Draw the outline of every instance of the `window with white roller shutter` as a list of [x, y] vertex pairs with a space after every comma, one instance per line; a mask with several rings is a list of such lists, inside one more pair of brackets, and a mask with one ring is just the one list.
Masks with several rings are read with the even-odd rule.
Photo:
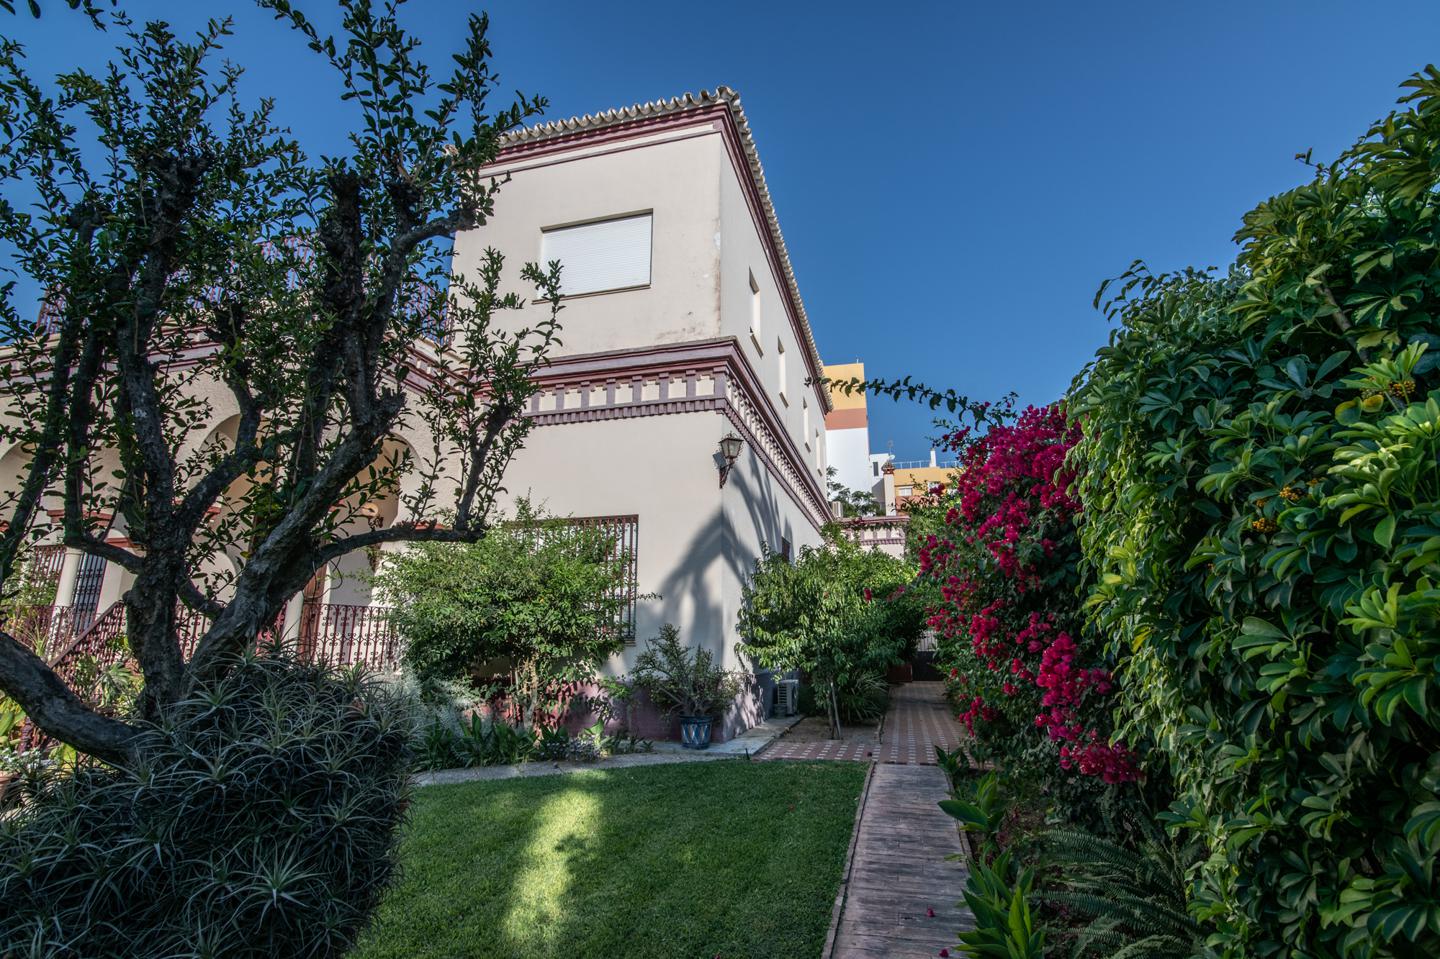
[[558, 260], [561, 264], [561, 295], [571, 296], [648, 286], [651, 279], [652, 213], [646, 213], [575, 225], [542, 230], [541, 265], [548, 268], [549, 262]]

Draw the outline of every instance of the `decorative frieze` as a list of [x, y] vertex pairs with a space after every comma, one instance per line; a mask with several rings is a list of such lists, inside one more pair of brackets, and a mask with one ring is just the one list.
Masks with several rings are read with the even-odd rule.
[[703, 412], [720, 412], [744, 436], [751, 449], [817, 528], [826, 521], [828, 514], [824, 491], [763, 391], [734, 337], [680, 345], [555, 358], [537, 376], [542, 388], [532, 399], [528, 414], [537, 427], [615, 419]]

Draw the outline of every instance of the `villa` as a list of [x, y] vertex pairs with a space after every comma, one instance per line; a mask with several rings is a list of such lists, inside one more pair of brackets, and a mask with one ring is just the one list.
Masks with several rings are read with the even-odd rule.
[[[506, 254], [506, 289], [524, 289], [519, 270], [525, 261], [563, 262], [563, 343], [537, 375], [541, 388], [527, 412], [535, 426], [505, 476], [507, 512], [524, 496], [551, 514], [613, 531], [626, 576], [635, 641], [608, 664], [608, 671], [625, 672], [642, 644], [665, 623], [675, 623], [686, 643], [711, 649], [727, 667], [750, 670], [736, 650], [742, 584], [764, 550], [786, 555], [821, 542], [821, 526], [834, 517], [826, 491], [831, 436], [842, 449], [833, 464], [846, 479], [871, 470], [862, 399], [843, 398], [840, 411], [820, 381], [824, 371], [748, 122], [736, 92], [722, 89], [532, 127], [507, 136], [491, 173], [505, 181], [490, 225], [456, 238], [456, 269], [473, 269], [488, 246]], [[396, 641], [367, 575], [385, 561], [383, 551], [361, 551], [333, 563], [292, 599], [279, 627], [305, 649], [332, 659], [388, 665], [396, 661]], [[59, 660], [101, 648], [122, 630], [126, 571], [77, 550], [41, 545], [35, 570], [55, 587], [55, 605], [39, 610]], [[732, 735], [766, 715], [772, 683], [762, 674], [716, 735]], [[233, 434], [236, 418], [221, 393], [202, 382], [194, 388], [214, 396], [215, 419], [203, 442]], [[364, 522], [380, 527], [406, 518], [399, 498], [367, 505]], [[0, 450], [0, 493], [13, 491], [27, 454]], [[503, 320], [520, 326], [533, 322], [549, 305], [537, 298]], [[113, 519], [110, 536], [123, 542], [123, 520]]]

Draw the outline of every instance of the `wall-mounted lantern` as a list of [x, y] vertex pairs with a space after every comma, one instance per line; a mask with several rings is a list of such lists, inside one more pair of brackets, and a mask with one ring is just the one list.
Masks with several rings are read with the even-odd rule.
[[724, 486], [732, 469], [743, 447], [743, 440], [733, 433], [729, 433], [719, 441], [720, 454], [724, 461], [720, 469], [719, 479], [720, 487]]

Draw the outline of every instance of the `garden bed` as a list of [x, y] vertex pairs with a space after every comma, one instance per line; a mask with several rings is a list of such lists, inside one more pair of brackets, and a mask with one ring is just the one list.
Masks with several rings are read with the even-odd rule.
[[722, 761], [431, 787], [418, 792], [402, 849], [404, 873], [354, 956], [363, 958], [452, 956], [485, 957], [721, 957], [816, 956], [821, 952], [866, 770], [861, 765]]

